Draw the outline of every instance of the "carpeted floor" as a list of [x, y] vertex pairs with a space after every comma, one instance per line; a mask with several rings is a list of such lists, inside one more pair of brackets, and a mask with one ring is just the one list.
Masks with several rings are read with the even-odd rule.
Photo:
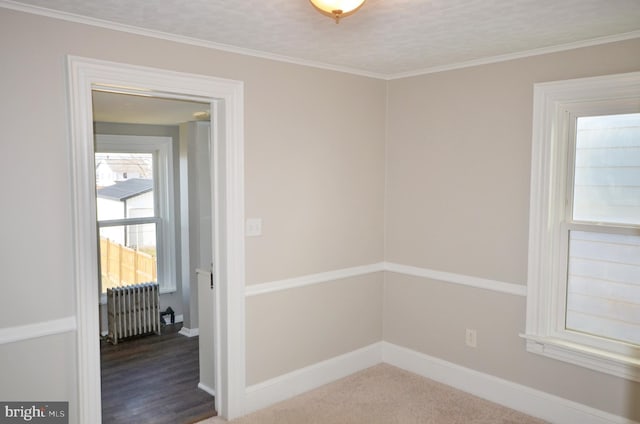
[[[526, 415], [386, 364], [380, 364], [322, 387], [230, 422], [234, 424], [540, 424], [545, 422]], [[219, 424], [227, 421], [215, 417], [197, 424]]]

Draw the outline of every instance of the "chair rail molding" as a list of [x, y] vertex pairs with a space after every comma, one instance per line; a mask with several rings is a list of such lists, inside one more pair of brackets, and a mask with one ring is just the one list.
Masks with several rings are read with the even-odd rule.
[[441, 271], [389, 262], [379, 262], [370, 264], [306, 275], [285, 279], [245, 286], [245, 296], [250, 297], [284, 290], [293, 289], [315, 284], [319, 284], [336, 280], [379, 272], [390, 272], [440, 281], [519, 296], [527, 296], [527, 290], [526, 285], [512, 283]]
[[28, 324], [3, 328], [0, 328], [0, 345], [48, 336], [66, 333], [76, 331], [77, 325], [75, 316], [71, 316], [62, 318]]

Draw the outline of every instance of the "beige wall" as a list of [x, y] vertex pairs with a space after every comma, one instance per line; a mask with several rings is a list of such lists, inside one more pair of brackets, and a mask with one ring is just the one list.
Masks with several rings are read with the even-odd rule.
[[248, 285], [376, 262], [383, 259], [383, 206], [385, 115], [385, 82], [327, 71], [301, 68], [297, 73], [283, 72], [289, 65], [265, 62], [258, 75], [264, 81], [257, 86], [258, 81], [246, 81], [246, 97], [254, 96], [255, 100], [247, 105], [246, 118], [246, 201], [247, 217], [263, 217], [263, 236], [246, 240]]
[[75, 334], [71, 333], [36, 338], [16, 343], [0, 345], [0, 356], [3, 360], [0, 364], [0, 395], [3, 401], [70, 401], [69, 413], [71, 423], [77, 423], [77, 413], [74, 401], [77, 396], [77, 391], [75, 341]]
[[[263, 237], [247, 238], [247, 284], [252, 284], [378, 262], [383, 258], [383, 198], [386, 82], [380, 80], [227, 53], [11, 11], [0, 7], [0, 93], [0, 113], [3, 129], [0, 156], [0, 169], [3, 185], [3, 207], [0, 213], [2, 288], [0, 329], [47, 321], [75, 315], [73, 276], [70, 165], [67, 102], [66, 56], [73, 55], [240, 80], [245, 83], [246, 216], [263, 218]], [[381, 338], [381, 280], [373, 278], [368, 284], [357, 279], [338, 281], [317, 288], [325, 302], [302, 310], [297, 305], [308, 300], [305, 289], [290, 295], [257, 296], [247, 303], [248, 381], [258, 381], [288, 368], [288, 364], [308, 364], [361, 347]], [[0, 361], [0, 399], [31, 398], [70, 400], [72, 409], [77, 407], [75, 392], [75, 338], [69, 333], [38, 339], [36, 351], [32, 340], [0, 345], [0, 358], [10, 353], [12, 362]], [[279, 319], [309, 323], [323, 330], [330, 345], [316, 351], [300, 350], [300, 337], [277, 329], [278, 349], [259, 330], [266, 313], [271, 317], [274, 298], [283, 314]], [[51, 364], [51, 353], [67, 359], [57, 362], [55, 372], [40, 372], [43, 364]], [[263, 368], [254, 352], [274, 352]], [[327, 299], [343, 299], [330, 320], [326, 319], [332, 308]], [[294, 361], [276, 349], [300, 355]], [[24, 381], [15, 386], [7, 381]]]
[[[389, 82], [388, 117], [385, 257], [387, 261], [430, 269], [524, 285], [527, 277], [528, 222], [532, 124], [533, 83], [640, 70], [640, 39], [399, 80]], [[620, 415], [640, 420], [640, 385], [528, 353], [519, 334], [525, 330], [526, 298], [391, 273], [387, 273], [385, 281], [384, 340], [468, 367]], [[464, 342], [465, 328], [475, 328], [478, 332], [478, 349], [467, 348]]]
[[[524, 332], [526, 298], [432, 280], [392, 273], [387, 273], [385, 277], [384, 320], [384, 341], [401, 346], [472, 369], [618, 415], [631, 418], [637, 421], [640, 416], [640, 384], [526, 352], [524, 339], [518, 336]], [[477, 348], [465, 347], [465, 328], [477, 329]]]
[[249, 327], [247, 333], [247, 385], [251, 385], [360, 348], [382, 340], [383, 273], [377, 273], [321, 284], [317, 284], [293, 290], [281, 291], [247, 298], [247, 320], [255, 324]]

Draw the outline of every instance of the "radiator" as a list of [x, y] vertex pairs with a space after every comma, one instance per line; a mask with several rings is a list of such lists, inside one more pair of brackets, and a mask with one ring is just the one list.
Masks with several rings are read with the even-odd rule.
[[153, 333], [160, 334], [161, 330], [160, 321], [159, 292], [159, 287], [157, 283], [145, 283], [115, 288], [107, 289], [108, 338], [112, 344], [117, 344], [119, 340], [133, 336]]

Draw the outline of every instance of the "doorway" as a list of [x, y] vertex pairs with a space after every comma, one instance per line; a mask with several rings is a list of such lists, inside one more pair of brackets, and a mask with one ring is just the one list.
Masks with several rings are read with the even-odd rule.
[[210, 133], [212, 142], [211, 161], [215, 170], [212, 183], [211, 196], [214, 207], [212, 220], [214, 261], [215, 303], [212, 317], [215, 352], [211, 359], [215, 373], [216, 409], [220, 416], [229, 419], [242, 415], [244, 403], [245, 374], [244, 319], [244, 221], [243, 86], [241, 82], [83, 58], [68, 57], [70, 109], [74, 258], [74, 277], [76, 289], [78, 412], [79, 422], [101, 423], [100, 364], [98, 332], [99, 327], [98, 310], [99, 288], [98, 279], [95, 186], [91, 184], [95, 172], [93, 134], [92, 91], [96, 90], [209, 103], [212, 118], [215, 122]]
[[[213, 292], [206, 283], [199, 287], [196, 271], [209, 273], [213, 262], [210, 133], [209, 104], [197, 102], [93, 90], [92, 95], [95, 142], [95, 175], [99, 262], [101, 340], [100, 344], [102, 417], [104, 424], [138, 422], [170, 423], [191, 422], [214, 415], [214, 371], [209, 359], [214, 357], [210, 331], [198, 337], [199, 321], [204, 323], [203, 329], [213, 328]], [[148, 324], [149, 313], [135, 312], [131, 321], [125, 308], [118, 311], [107, 306], [117, 293], [130, 293], [141, 285], [154, 284], [162, 319], [157, 336]], [[113, 332], [118, 324], [132, 335], [119, 343]], [[131, 301], [146, 303], [150, 298], [132, 295]], [[156, 320], [152, 321], [154, 328], [161, 315], [155, 312]]]

